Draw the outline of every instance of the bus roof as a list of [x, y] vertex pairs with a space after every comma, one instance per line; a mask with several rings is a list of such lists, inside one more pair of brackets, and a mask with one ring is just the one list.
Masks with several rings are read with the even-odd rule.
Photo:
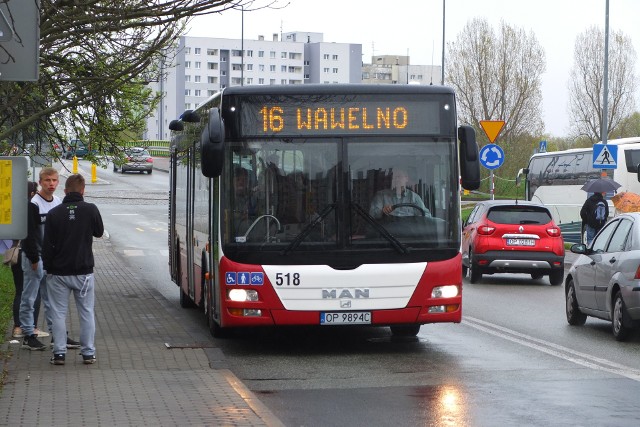
[[[545, 153], [536, 153], [531, 156], [531, 159], [539, 157], [556, 156], [562, 154], [567, 154], [584, 152], [588, 152], [592, 151], [592, 147], [583, 147], [579, 148], [574, 148], [565, 150], [544, 152]], [[627, 137], [629, 138], [624, 138], [609, 140], [606, 145], [611, 145], [622, 146], [632, 144], [640, 143], [640, 137]]]
[[422, 93], [429, 94], [447, 94], [454, 95], [452, 87], [435, 85], [387, 85], [365, 84], [302, 84], [300, 85], [262, 85], [240, 86], [233, 86], [222, 89], [222, 95], [261, 94], [275, 95], [312, 94], [408, 94]]

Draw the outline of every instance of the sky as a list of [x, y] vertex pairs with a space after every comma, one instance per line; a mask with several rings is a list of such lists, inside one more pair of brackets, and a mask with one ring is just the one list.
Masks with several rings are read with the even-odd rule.
[[[604, 30], [606, 17], [606, 0], [395, 0], [276, 0], [272, 8], [244, 12], [244, 39], [257, 40], [260, 34], [270, 41], [272, 34], [299, 31], [324, 33], [324, 42], [362, 44], [364, 63], [370, 63], [373, 55], [409, 55], [412, 64], [429, 65], [441, 65], [443, 40], [443, 1], [444, 11], [445, 42], [454, 41], [467, 23], [474, 18], [485, 18], [497, 32], [501, 19], [510, 25], [533, 33], [544, 50], [546, 57], [546, 72], [542, 75], [543, 115], [547, 134], [560, 137], [568, 135], [568, 86], [570, 70], [573, 64], [575, 38], [592, 25]], [[242, 11], [230, 10], [222, 13], [195, 18], [190, 22], [188, 36], [241, 39], [242, 35]], [[640, 55], [640, 0], [609, 0], [609, 32], [620, 31], [631, 37], [636, 53]], [[271, 0], [254, 0], [254, 7], [271, 3]], [[640, 57], [636, 64], [636, 75], [640, 78]], [[454, 66], [445, 59], [445, 69]], [[638, 100], [636, 110], [640, 108]]]

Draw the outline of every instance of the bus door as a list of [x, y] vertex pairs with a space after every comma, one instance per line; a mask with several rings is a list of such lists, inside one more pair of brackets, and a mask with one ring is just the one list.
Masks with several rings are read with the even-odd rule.
[[186, 204], [186, 231], [185, 235], [189, 240], [184, 242], [187, 260], [186, 267], [188, 291], [187, 293], [191, 298], [195, 298], [194, 281], [194, 243], [195, 239], [194, 230], [194, 188], [196, 167], [195, 162], [195, 147], [191, 146], [188, 151], [188, 166]]

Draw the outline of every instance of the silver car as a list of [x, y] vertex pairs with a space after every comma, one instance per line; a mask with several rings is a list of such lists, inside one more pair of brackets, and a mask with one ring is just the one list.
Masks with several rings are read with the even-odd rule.
[[623, 341], [640, 326], [640, 213], [627, 213], [615, 217], [600, 230], [589, 247], [583, 244], [576, 244], [571, 247], [571, 251], [579, 255], [571, 267], [565, 281], [566, 313], [567, 320], [570, 325], [583, 325], [589, 316], [611, 321], [613, 334], [617, 341]]
[[113, 171], [116, 172], [119, 168], [122, 174], [128, 171], [133, 171], [146, 172], [151, 175], [153, 168], [153, 159], [149, 152], [146, 149], [138, 147], [132, 147], [124, 149], [124, 159], [120, 161], [114, 158], [113, 165]]

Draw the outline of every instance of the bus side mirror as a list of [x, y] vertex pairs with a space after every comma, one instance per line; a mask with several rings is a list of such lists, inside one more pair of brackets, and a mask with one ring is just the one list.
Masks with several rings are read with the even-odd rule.
[[640, 164], [638, 164], [637, 167], [637, 179], [639, 183], [640, 181]]
[[200, 145], [201, 165], [202, 174], [207, 177], [211, 178], [220, 176], [222, 172], [224, 156], [223, 157], [224, 143], [224, 125], [218, 108], [211, 108], [209, 111], [209, 120], [202, 133]]
[[184, 127], [182, 122], [179, 120], [175, 120], [174, 118], [169, 124], [169, 130], [174, 131], [183, 131]]
[[478, 149], [475, 134], [475, 130], [470, 126], [460, 126], [458, 130], [458, 137], [460, 141], [459, 151], [461, 183], [462, 187], [467, 190], [477, 190], [480, 185], [480, 169]]
[[518, 172], [516, 178], [515, 183], [516, 181], [516, 187], [519, 187], [521, 184], [523, 175], [528, 175], [529, 171], [529, 169], [527, 168], [521, 168]]
[[192, 110], [185, 110], [181, 116], [179, 117], [181, 118], [183, 122], [196, 123], [200, 122], [200, 117], [197, 113]]

